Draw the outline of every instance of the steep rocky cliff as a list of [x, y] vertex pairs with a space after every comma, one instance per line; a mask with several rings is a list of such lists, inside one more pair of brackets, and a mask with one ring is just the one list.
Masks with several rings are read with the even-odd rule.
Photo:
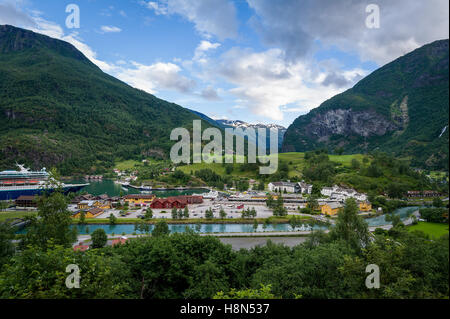
[[304, 151], [324, 147], [331, 150], [341, 146], [347, 152], [366, 152], [377, 149], [411, 159], [413, 165], [432, 168], [448, 168], [448, 131], [443, 129], [448, 125], [449, 113], [448, 64], [449, 60], [449, 40], [440, 40], [424, 46], [380, 68], [356, 84], [353, 88], [326, 101], [319, 107], [296, 119], [286, 132], [281, 151]]

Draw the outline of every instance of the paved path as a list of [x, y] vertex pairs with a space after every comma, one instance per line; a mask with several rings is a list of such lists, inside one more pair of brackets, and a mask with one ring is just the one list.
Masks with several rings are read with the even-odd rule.
[[289, 247], [293, 247], [298, 245], [306, 241], [308, 237], [257, 237], [253, 238], [249, 237], [239, 237], [237, 238], [221, 238], [219, 239], [222, 243], [231, 245], [233, 250], [246, 249], [250, 249], [257, 246], [265, 246], [268, 240], [276, 244], [283, 244]]

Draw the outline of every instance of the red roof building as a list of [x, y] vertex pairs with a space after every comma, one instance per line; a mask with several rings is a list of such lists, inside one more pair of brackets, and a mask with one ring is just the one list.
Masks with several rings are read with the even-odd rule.
[[113, 239], [111, 245], [113, 246], [118, 245], [125, 244], [125, 242], [129, 239], [125, 237], [119, 237], [121, 238]]
[[83, 244], [81, 241], [79, 244], [73, 247], [73, 250], [76, 251], [85, 251], [89, 249], [89, 246], [87, 245], [83, 245]]

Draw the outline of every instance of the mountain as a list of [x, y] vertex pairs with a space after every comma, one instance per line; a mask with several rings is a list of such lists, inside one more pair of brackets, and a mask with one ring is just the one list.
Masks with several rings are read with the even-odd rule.
[[[181, 106], [165, 101], [145, 92], [132, 87], [103, 72], [71, 44], [26, 30], [6, 25], [0, 25], [0, 169], [12, 168], [15, 161], [23, 163], [34, 168], [57, 166], [63, 175], [78, 172], [101, 171], [113, 165], [114, 160], [153, 156], [166, 157], [171, 146], [174, 142], [170, 140], [170, 133], [173, 128], [180, 127], [192, 128], [192, 121], [200, 118]], [[205, 126], [212, 126], [208, 123], [204, 122]]]
[[352, 88], [326, 101], [308, 113], [297, 118], [287, 130], [282, 147], [283, 152], [312, 150], [318, 148], [327, 148], [332, 150], [340, 146], [346, 153], [367, 152], [377, 150], [385, 151], [410, 160], [412, 165], [433, 169], [448, 169], [449, 136], [448, 132], [449, 110], [449, 39], [434, 42], [417, 49], [380, 68], [360, 81]]
[[256, 143], [257, 139], [258, 139], [257, 134], [257, 129], [260, 128], [266, 129], [266, 146], [270, 148], [270, 131], [278, 131], [278, 147], [280, 148], [282, 144], [283, 138], [286, 131], [286, 128], [282, 126], [274, 124], [250, 124], [240, 120], [232, 120], [220, 119], [215, 121], [222, 127], [225, 128], [240, 128], [244, 130], [248, 128], [252, 128], [255, 129], [256, 135], [256, 139], [250, 139], [250, 142]]

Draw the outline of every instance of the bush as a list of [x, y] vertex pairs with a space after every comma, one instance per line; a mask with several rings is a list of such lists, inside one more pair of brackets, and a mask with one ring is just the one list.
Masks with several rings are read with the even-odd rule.
[[91, 236], [92, 243], [92, 247], [95, 248], [101, 248], [105, 246], [107, 242], [107, 237], [106, 233], [103, 229], [99, 228], [94, 231]]
[[427, 221], [428, 222], [443, 223], [448, 222], [448, 212], [446, 209], [442, 208], [423, 208], [419, 210], [421, 217]]

